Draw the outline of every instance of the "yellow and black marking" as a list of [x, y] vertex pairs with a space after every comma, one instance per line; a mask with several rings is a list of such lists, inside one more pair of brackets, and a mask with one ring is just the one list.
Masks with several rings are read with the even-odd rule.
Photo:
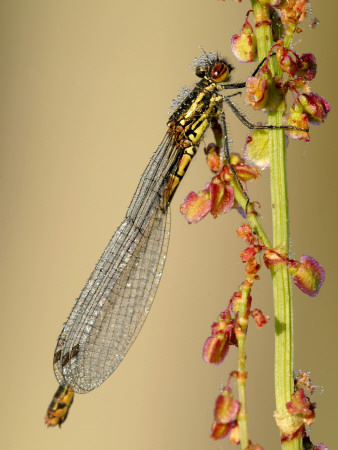
[[201, 140], [205, 132], [213, 119], [217, 118], [222, 110], [222, 104], [223, 98], [218, 92], [223, 88], [219, 83], [226, 81], [229, 77], [230, 72], [232, 68], [225, 60], [216, 58], [212, 63], [196, 68], [196, 74], [202, 78], [191, 93], [180, 105], [170, 118], [168, 122], [168, 131], [173, 137], [177, 148], [181, 151], [181, 155], [173, 172], [171, 173], [168, 185], [168, 202], [171, 198], [184, 175], [193, 157], [196, 153]]
[[73, 390], [69, 387], [60, 385], [55, 394], [48, 408], [45, 418], [45, 423], [49, 426], [53, 426], [60, 425], [66, 420], [69, 410], [74, 398], [74, 394]]

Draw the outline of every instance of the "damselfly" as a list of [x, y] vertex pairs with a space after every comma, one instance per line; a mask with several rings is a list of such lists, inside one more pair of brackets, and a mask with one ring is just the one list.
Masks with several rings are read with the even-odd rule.
[[245, 83], [229, 83], [232, 67], [227, 60], [209, 52], [195, 61], [196, 75], [201, 78], [192, 91], [188, 91], [169, 118], [167, 133], [146, 167], [123, 221], [111, 239], [75, 304], [58, 339], [54, 355], [54, 371], [60, 386], [47, 412], [46, 421], [47, 425], [56, 425], [64, 421], [72, 400], [71, 392], [86, 393], [97, 387], [112, 374], [124, 357], [137, 336], [151, 307], [162, 273], [167, 250], [170, 224], [169, 205], [178, 186], [199, 146], [205, 132], [213, 120], [219, 120], [222, 126], [226, 159], [229, 165], [229, 152], [223, 104], [227, 105], [248, 128], [275, 128], [268, 126], [257, 126], [250, 123], [239, 111], [229, 97], [221, 94], [221, 90], [245, 87]]

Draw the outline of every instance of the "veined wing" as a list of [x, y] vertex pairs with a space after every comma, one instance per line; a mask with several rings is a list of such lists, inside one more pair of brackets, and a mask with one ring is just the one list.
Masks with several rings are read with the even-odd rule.
[[116, 368], [122, 360], [142, 327], [156, 292], [161, 276], [168, 244], [170, 223], [168, 184], [170, 184], [170, 174], [175, 170], [182, 152], [176, 148], [171, 135], [167, 135], [151, 159], [140, 181], [124, 220], [112, 238], [93, 271], [60, 334], [54, 356], [54, 372], [60, 384], [70, 386], [76, 393], [85, 393], [99, 386]]

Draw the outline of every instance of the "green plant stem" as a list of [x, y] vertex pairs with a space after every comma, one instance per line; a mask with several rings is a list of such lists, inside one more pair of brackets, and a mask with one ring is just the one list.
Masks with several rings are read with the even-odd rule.
[[262, 242], [265, 247], [272, 248], [268, 238], [259, 221], [257, 214], [251, 204], [247, 205], [247, 200], [238, 184], [234, 179], [230, 183], [234, 190], [234, 196], [238, 204], [242, 207], [243, 211], [247, 211], [247, 219], [254, 233], [258, 235], [262, 241]]
[[[294, 417], [287, 412], [286, 403], [290, 401], [293, 393], [293, 324], [292, 301], [290, 285], [290, 278], [286, 267], [282, 265], [271, 270], [273, 287], [275, 323], [275, 390], [276, 408], [275, 417], [282, 436], [291, 435], [294, 430]], [[273, 231], [273, 247], [286, 257], [289, 253], [289, 225], [286, 168], [285, 145], [285, 135], [283, 130], [271, 130], [269, 133], [270, 153], [271, 194]], [[251, 0], [255, 18], [258, 54], [260, 62], [266, 57], [272, 44], [272, 31], [269, 22], [269, 10], [255, 0]], [[302, 437], [295, 437], [289, 441], [282, 441], [282, 449], [302, 450]], [[282, 126], [282, 112], [271, 112], [268, 116], [268, 125]], [[269, 66], [273, 75], [281, 75], [280, 69], [274, 66], [271, 60]], [[288, 33], [288, 46], [290, 41]]]
[[245, 282], [240, 288], [241, 294], [241, 298], [238, 305], [239, 306], [238, 315], [238, 326], [235, 332], [238, 344], [238, 371], [237, 384], [239, 399], [241, 405], [238, 417], [238, 423], [240, 431], [240, 439], [241, 449], [246, 450], [249, 444], [248, 433], [248, 418], [246, 402], [246, 380], [247, 376], [246, 367], [246, 354], [245, 350], [246, 340], [246, 331], [248, 323], [248, 301], [251, 289]]

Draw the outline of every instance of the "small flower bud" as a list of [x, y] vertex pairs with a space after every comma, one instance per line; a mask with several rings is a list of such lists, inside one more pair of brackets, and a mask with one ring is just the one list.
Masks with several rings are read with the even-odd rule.
[[214, 414], [216, 422], [220, 423], [225, 424], [232, 422], [236, 419], [240, 408], [240, 403], [233, 399], [233, 395], [232, 390], [228, 387], [224, 387], [221, 393], [218, 397], [216, 401], [215, 409]]
[[243, 163], [244, 161], [238, 153], [231, 153], [230, 156], [230, 161], [232, 166], [234, 166]]
[[237, 233], [239, 237], [240, 237], [249, 244], [252, 244], [254, 241], [254, 239], [251, 227], [247, 223], [243, 223], [237, 230]]
[[203, 360], [207, 363], [215, 365], [218, 365], [222, 363], [227, 354], [229, 349], [229, 345], [228, 334], [218, 333], [217, 335], [208, 337], [204, 345], [203, 350]]
[[180, 212], [184, 215], [189, 224], [198, 222], [204, 218], [211, 210], [211, 203], [209, 191], [205, 190], [197, 194], [195, 192], [191, 192], [184, 200], [180, 208]]
[[287, 73], [291, 75], [293, 77], [296, 75], [298, 68], [297, 60], [293, 51], [288, 50], [283, 47], [282, 51], [278, 52], [280, 67], [282, 71]]
[[261, 249], [257, 246], [253, 247], [249, 247], [243, 251], [241, 253], [241, 259], [243, 263], [247, 262], [257, 254], [260, 250]]
[[306, 294], [312, 297], [317, 295], [325, 279], [325, 272], [321, 265], [313, 258], [307, 255], [303, 255], [300, 259], [300, 263], [298, 263], [296, 267], [290, 265], [289, 268], [291, 275], [294, 275], [294, 282], [298, 288]]
[[261, 265], [257, 262], [256, 258], [251, 258], [248, 262], [245, 270], [247, 277], [251, 278], [252, 279], [259, 279], [258, 275], [257, 274], [260, 269]]
[[306, 396], [302, 388], [297, 391], [293, 393], [291, 402], [286, 403], [287, 410], [290, 414], [302, 416], [304, 422], [309, 426], [313, 423], [315, 419], [315, 415], [314, 406]]
[[210, 197], [211, 201], [211, 211], [210, 211], [215, 219], [219, 214], [228, 212], [232, 207], [234, 203], [234, 191], [231, 185], [227, 185], [218, 178], [219, 177], [214, 177], [212, 181], [209, 186]]
[[[226, 163], [222, 168], [221, 173], [220, 171], [219, 177], [223, 182], [228, 183], [233, 179], [233, 175], [228, 165]], [[233, 164], [232, 165], [233, 167]]]
[[264, 315], [261, 310], [257, 308], [250, 312], [255, 321], [258, 328], [262, 328], [264, 325], [268, 323], [269, 317]]
[[307, 9], [307, 4], [308, 0], [289, 0], [282, 3], [278, 8], [280, 12], [281, 16], [281, 20], [286, 24], [296, 24], [304, 19], [306, 15]]
[[279, 61], [281, 69], [285, 72], [291, 75], [291, 77], [296, 77], [300, 79], [309, 81], [314, 79], [316, 74], [317, 68], [316, 60], [313, 54], [309, 53], [298, 56], [293, 50], [287, 49], [281, 45], [277, 51], [277, 57]]
[[204, 149], [206, 156], [207, 164], [210, 169], [214, 172], [218, 172], [220, 167], [220, 155], [219, 157], [220, 149], [215, 144], [211, 143]]
[[242, 163], [237, 165], [233, 166], [237, 174], [238, 178], [242, 181], [256, 181], [259, 177], [260, 175], [257, 169], [248, 165]]
[[232, 427], [232, 424], [223, 424], [219, 423], [216, 421], [214, 421], [212, 426], [211, 433], [210, 437], [215, 440], [217, 440], [225, 438], [229, 433]]
[[[299, 108], [299, 104], [295, 104], [290, 110], [290, 114], [285, 115], [283, 118], [283, 124], [287, 126], [291, 126], [302, 129], [307, 130], [309, 125], [308, 115], [302, 111], [302, 107]], [[304, 131], [292, 129], [285, 129], [286, 133], [290, 138], [298, 140], [303, 140], [307, 142], [310, 140], [309, 131]]]
[[239, 445], [240, 443], [240, 430], [239, 426], [237, 422], [235, 422], [235, 425], [231, 428], [229, 438], [230, 442], [233, 444]]
[[291, 91], [298, 93], [302, 92], [307, 93], [311, 92], [307, 81], [303, 78], [295, 78], [288, 81], [284, 84], [285, 88], [289, 89]]
[[297, 77], [303, 78], [306, 80], [310, 81], [314, 79], [317, 71], [317, 67], [316, 60], [314, 55], [310, 53], [305, 53], [307, 54], [302, 54], [298, 63]]
[[325, 121], [327, 115], [330, 111], [330, 104], [322, 97], [316, 94], [311, 93], [309, 94], [303, 94], [299, 96], [299, 101], [303, 108], [306, 113], [307, 113], [310, 123], [315, 124], [319, 124]]
[[254, 62], [257, 58], [257, 40], [252, 28], [248, 20], [248, 14], [247, 14], [245, 22], [243, 26], [239, 35], [232, 36], [231, 43], [232, 52], [238, 61], [246, 63], [247, 62]]
[[282, 256], [275, 252], [274, 251], [266, 250], [264, 253], [264, 262], [267, 268], [270, 269], [286, 262], [283, 258]]
[[279, 77], [273, 77], [268, 67], [265, 65], [260, 70], [256, 77], [249, 77], [246, 82], [246, 85], [248, 92], [246, 103], [252, 106], [256, 110], [270, 111], [277, 109], [284, 109], [284, 96], [283, 85]]

